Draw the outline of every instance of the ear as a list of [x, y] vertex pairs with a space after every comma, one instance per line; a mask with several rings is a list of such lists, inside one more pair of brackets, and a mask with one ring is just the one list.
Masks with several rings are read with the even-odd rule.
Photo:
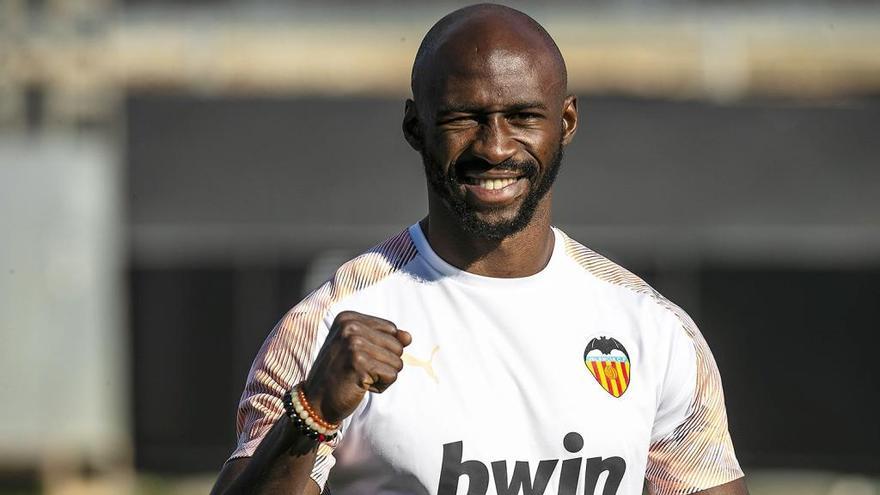
[[423, 133], [418, 116], [415, 103], [412, 99], [407, 99], [405, 105], [405, 111], [402, 126], [403, 133], [406, 140], [413, 149], [418, 152], [422, 151], [424, 144], [424, 138]]
[[567, 145], [571, 142], [576, 132], [578, 123], [577, 97], [573, 95], [570, 95], [564, 100], [562, 114], [562, 144]]

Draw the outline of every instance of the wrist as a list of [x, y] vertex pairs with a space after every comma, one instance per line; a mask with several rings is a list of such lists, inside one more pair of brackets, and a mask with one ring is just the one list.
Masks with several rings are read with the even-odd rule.
[[316, 387], [307, 381], [302, 381], [298, 386], [302, 392], [307, 402], [320, 418], [330, 424], [340, 424], [343, 418], [332, 410], [332, 408], [328, 406], [324, 400], [324, 395], [321, 387]]
[[283, 402], [286, 415], [288, 416], [294, 427], [301, 435], [319, 443], [333, 440], [337, 436], [340, 424], [327, 422], [317, 412], [307, 398], [303, 389], [303, 383], [299, 383], [283, 396]]

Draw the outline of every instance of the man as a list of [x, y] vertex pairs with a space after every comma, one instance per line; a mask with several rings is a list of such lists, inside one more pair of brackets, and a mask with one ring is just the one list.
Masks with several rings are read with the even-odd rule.
[[253, 364], [238, 412], [239, 445], [220, 474], [213, 493], [320, 493], [337, 459], [358, 475], [357, 493], [504, 494], [641, 494], [645, 478], [652, 493], [747, 494], [728, 433], [719, 373], [706, 343], [688, 316], [636, 277], [551, 227], [551, 189], [566, 145], [573, 139], [578, 123], [576, 97], [567, 94], [566, 66], [556, 44], [539, 24], [521, 12], [497, 5], [478, 5], [455, 11], [435, 24], [422, 42], [412, 70], [413, 100], [407, 100], [403, 128], [407, 141], [423, 158], [428, 184], [429, 216], [345, 265], [324, 285], [291, 310], [272, 331]]

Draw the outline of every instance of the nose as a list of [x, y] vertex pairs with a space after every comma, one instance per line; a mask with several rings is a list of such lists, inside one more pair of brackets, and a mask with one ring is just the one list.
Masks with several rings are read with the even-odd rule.
[[511, 131], [505, 118], [499, 115], [494, 115], [489, 117], [480, 126], [479, 132], [471, 146], [471, 152], [473, 156], [481, 159], [493, 165], [496, 165], [514, 156], [516, 152], [516, 143], [513, 138]]

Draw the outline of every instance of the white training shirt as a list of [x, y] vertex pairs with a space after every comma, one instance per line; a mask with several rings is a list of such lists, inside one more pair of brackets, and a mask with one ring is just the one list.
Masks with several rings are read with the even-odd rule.
[[552, 258], [541, 272], [524, 278], [489, 278], [457, 269], [437, 256], [417, 224], [341, 266], [332, 278], [287, 313], [269, 335], [251, 369], [237, 415], [238, 446], [230, 458], [250, 456], [276, 420], [283, 415], [282, 395], [306, 377], [338, 312], [351, 310], [387, 319], [413, 335], [412, 344], [405, 349], [404, 368], [396, 382], [382, 394], [368, 393], [356, 412], [344, 421], [340, 436], [330, 444], [321, 444], [311, 477], [323, 488], [333, 467], [333, 493], [456, 495], [469, 494], [641, 495], [645, 478], [653, 494], [688, 494], [742, 477], [729, 435], [720, 376], [708, 346], [690, 317], [636, 276], [576, 242], [556, 228]]

